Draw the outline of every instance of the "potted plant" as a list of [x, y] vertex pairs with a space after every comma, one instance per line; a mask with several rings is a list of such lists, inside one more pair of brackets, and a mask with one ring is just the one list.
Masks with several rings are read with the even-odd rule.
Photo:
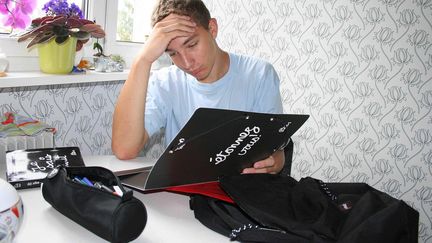
[[94, 22], [83, 18], [83, 14], [79, 7], [73, 3], [69, 5], [66, 0], [51, 0], [44, 5], [43, 9], [47, 15], [44, 17], [33, 19], [30, 29], [18, 37], [18, 42], [29, 40], [27, 49], [37, 45], [39, 54], [39, 60], [41, 71], [48, 73], [69, 73], [73, 68], [76, 51], [81, 50], [83, 46], [91, 37], [98, 38], [103, 38], [105, 34], [104, 30]]

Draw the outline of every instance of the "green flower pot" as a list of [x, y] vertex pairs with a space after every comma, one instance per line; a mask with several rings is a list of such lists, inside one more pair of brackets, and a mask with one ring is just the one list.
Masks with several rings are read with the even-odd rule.
[[73, 37], [69, 37], [66, 41], [61, 44], [57, 44], [54, 38], [47, 43], [39, 44], [38, 43], [39, 61], [41, 71], [45, 73], [56, 74], [66, 74], [72, 71], [75, 59], [76, 50], [77, 38]]

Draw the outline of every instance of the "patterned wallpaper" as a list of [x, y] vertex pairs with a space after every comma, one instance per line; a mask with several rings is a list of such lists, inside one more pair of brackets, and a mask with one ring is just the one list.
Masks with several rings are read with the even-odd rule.
[[264, 0], [206, 0], [207, 5], [219, 24], [218, 40], [221, 46], [228, 51], [257, 56], [269, 61], [276, 67], [282, 82], [281, 89], [285, 113], [310, 113], [310, 118], [302, 129], [294, 136], [295, 150], [292, 175], [296, 178], [311, 176], [327, 181], [337, 182], [342, 181], [365, 182], [393, 196], [404, 200], [420, 212], [420, 242], [432, 242], [432, 82], [432, 0], [338, 0]]
[[7, 88], [0, 89], [0, 114], [10, 111], [39, 120], [56, 128], [55, 141], [56, 146], [79, 146], [83, 154], [112, 154], [110, 147], [111, 141], [111, 136], [112, 114], [115, 101], [123, 81], [115, 81], [117, 82], [72, 84], [64, 85], [34, 86], [29, 87]]
[[[405, 201], [420, 212], [419, 242], [432, 242], [432, 42], [432, 0], [309, 0], [235, 0], [205, 0], [213, 16], [217, 18], [219, 25], [218, 42], [225, 50], [259, 57], [272, 62], [279, 74], [282, 82], [281, 89], [285, 113], [310, 113], [309, 122], [294, 136], [295, 146], [292, 175], [296, 178], [310, 176], [333, 182], [343, 181], [366, 182], [378, 189]], [[70, 145], [80, 146], [84, 154], [112, 154], [110, 149], [112, 114], [114, 103], [123, 81], [100, 84], [60, 85], [6, 89], [0, 89], [0, 112], [13, 111], [42, 120], [57, 128], [56, 141], [57, 146]], [[157, 158], [164, 148], [155, 142], [146, 149], [145, 156]]]

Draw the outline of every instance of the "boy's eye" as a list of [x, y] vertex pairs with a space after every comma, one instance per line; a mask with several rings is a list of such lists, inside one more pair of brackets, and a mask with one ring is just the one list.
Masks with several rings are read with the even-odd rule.
[[190, 45], [187, 46], [190, 48], [196, 46], [198, 42], [193, 42], [195, 43], [191, 43]]

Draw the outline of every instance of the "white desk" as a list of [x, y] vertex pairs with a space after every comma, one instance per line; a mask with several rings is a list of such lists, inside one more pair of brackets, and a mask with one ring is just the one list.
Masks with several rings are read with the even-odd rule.
[[[134, 196], [140, 199], [146, 207], [148, 216], [147, 224], [141, 235], [134, 242], [153, 242], [157, 243], [172, 242], [202, 243], [203, 242], [230, 242], [228, 238], [214, 232], [207, 228], [194, 218], [193, 212], [189, 208], [189, 197], [177, 194], [166, 192], [160, 192], [149, 194], [144, 194], [134, 191]], [[42, 242], [69, 242], [80, 243], [89, 242], [94, 243], [106, 241], [64, 216], [54, 209], [43, 198], [40, 188], [24, 189], [18, 191], [24, 203], [24, 220], [15, 239], [15, 243]], [[111, 156], [93, 156], [84, 158], [86, 165], [101, 165], [115, 170], [114, 167], [122, 163]], [[133, 163], [139, 163], [144, 164], [152, 162], [139, 161], [141, 159], [136, 159], [125, 163], [127, 168], [132, 168]]]

